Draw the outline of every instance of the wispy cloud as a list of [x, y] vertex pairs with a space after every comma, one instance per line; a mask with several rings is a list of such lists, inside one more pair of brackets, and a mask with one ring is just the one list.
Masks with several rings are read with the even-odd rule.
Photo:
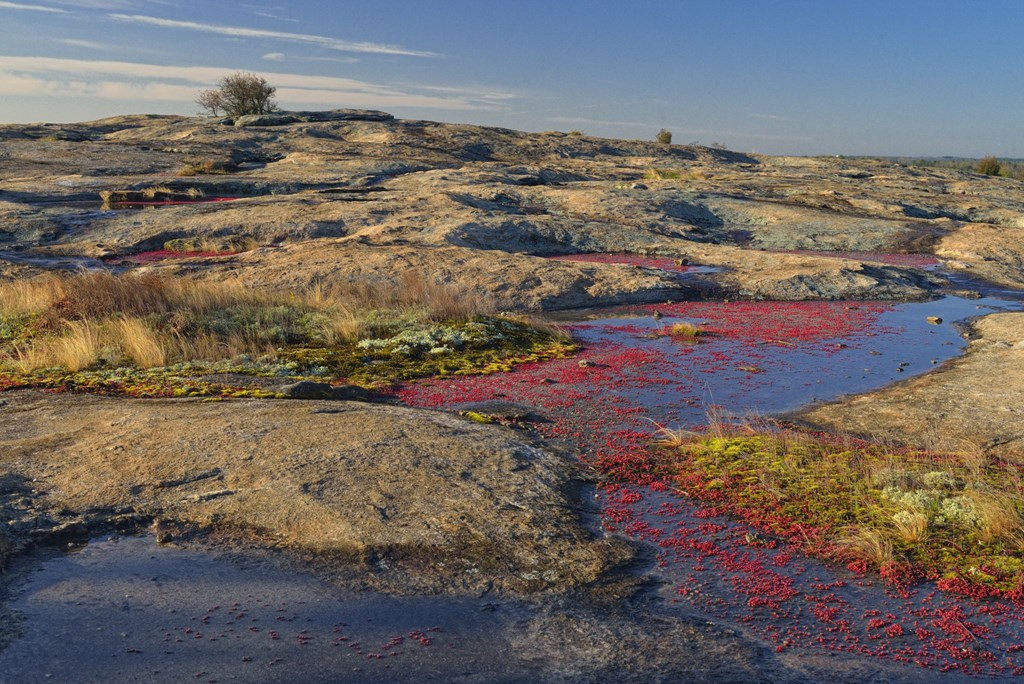
[[[192, 102], [199, 88], [212, 86], [236, 70], [217, 67], [182, 67], [118, 61], [59, 59], [40, 57], [0, 56], [0, 95], [38, 95], [89, 96], [102, 99], [123, 100]], [[302, 106], [365, 107], [379, 108], [414, 107], [444, 110], [504, 110], [506, 94], [443, 86], [401, 87], [343, 78], [272, 72], [262, 74], [274, 86], [283, 105], [290, 107]]]
[[55, 42], [75, 47], [78, 47], [95, 50], [106, 50], [111, 48], [111, 46], [87, 40], [68, 38], [61, 38], [59, 39], [55, 39]]
[[285, 17], [277, 15], [272, 13], [260, 11], [253, 12], [257, 16], [268, 18], [275, 20], [289, 22], [298, 23], [299, 20], [289, 17]]
[[777, 115], [772, 114], [754, 113], [748, 113], [749, 117], [757, 119], [775, 121], [793, 121], [793, 119]]
[[113, 11], [116, 10], [126, 10], [137, 9], [144, 6], [150, 6], [155, 5], [176, 7], [178, 4], [177, 0], [51, 0], [56, 4], [85, 9]]
[[46, 6], [21, 4], [3, 1], [0, 1], [0, 9], [8, 9], [32, 11], [63, 14], [67, 13], [65, 10]]
[[316, 57], [299, 55], [287, 54], [280, 52], [270, 52], [261, 56], [262, 60], [277, 62], [293, 61], [314, 62], [327, 62], [347, 64], [359, 63], [362, 60], [352, 57]]
[[339, 51], [421, 57], [436, 57], [436, 53], [409, 49], [399, 46], [368, 42], [352, 42], [324, 36], [240, 27], [235, 27], [158, 18], [149, 16], [121, 14], [117, 13], [108, 15], [112, 19], [125, 22], [210, 33], [234, 37], [263, 38], [308, 44]]
[[[74, 8], [90, 10], [103, 10], [108, 11], [136, 9], [143, 3], [139, 0], [50, 0], [55, 4]], [[149, 4], [167, 5], [172, 3], [163, 0], [147, 0]]]

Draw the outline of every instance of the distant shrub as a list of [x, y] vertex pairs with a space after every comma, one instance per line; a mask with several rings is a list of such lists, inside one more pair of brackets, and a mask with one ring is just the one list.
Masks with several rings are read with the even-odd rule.
[[205, 175], [226, 174], [237, 170], [237, 166], [232, 162], [207, 159], [200, 160], [187, 160], [178, 171], [178, 175], [184, 177], [198, 175]]
[[656, 141], [660, 144], [666, 145], [670, 145], [672, 141], [672, 133], [666, 129], [662, 128], [656, 135]]
[[567, 133], [568, 136], [577, 137], [581, 137], [584, 135], [583, 131], [576, 129], [572, 130]]
[[222, 111], [229, 116], [234, 117], [246, 115], [272, 113], [278, 109], [275, 100], [276, 88], [269, 85], [266, 79], [254, 74], [239, 72], [222, 78], [216, 90], [202, 90], [197, 97], [196, 102], [202, 110], [216, 117]]
[[998, 160], [995, 156], [986, 156], [980, 160], [976, 168], [977, 173], [996, 176], [1001, 174], [1001, 166]]
[[650, 168], [645, 171], [644, 178], [648, 180], [677, 180], [683, 178], [683, 172], [677, 169], [663, 168]]

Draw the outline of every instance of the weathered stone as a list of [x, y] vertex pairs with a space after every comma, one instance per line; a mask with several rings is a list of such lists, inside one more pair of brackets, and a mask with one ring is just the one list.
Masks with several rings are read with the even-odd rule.
[[[591, 533], [579, 513], [582, 470], [571, 456], [548, 451], [499, 427], [478, 424], [446, 413], [375, 404], [340, 402], [328, 404], [332, 411], [311, 413], [308, 405], [284, 401], [240, 400], [213, 404], [186, 400], [127, 401], [105, 397], [24, 391], [10, 394], [18, 412], [0, 411], [0, 433], [6, 437], [0, 455], [0, 470], [47, 493], [23, 497], [39, 509], [32, 527], [45, 537], [78, 538], [86, 532], [78, 516], [89, 514], [98, 528], [119, 510], [201, 528], [216, 525], [264, 536], [275, 546], [316, 552], [323, 567], [366, 584], [436, 591], [478, 591], [490, 587], [519, 592], [578, 589], [597, 581], [634, 556], [630, 544]], [[153, 530], [166, 542], [173, 526], [159, 521]], [[17, 512], [0, 498], [0, 517], [14, 518]], [[112, 460], [110, 446], [126, 447]], [[43, 513], [56, 519], [47, 527]], [[174, 486], [152, 486], [158, 482], [178, 483]], [[0, 557], [9, 544], [0, 541]]]
[[330, 384], [311, 381], [301, 381], [280, 387], [279, 392], [286, 398], [294, 399], [315, 400], [334, 399], [334, 389]]
[[385, 112], [374, 110], [350, 109], [337, 109], [339, 110], [315, 111], [303, 111], [287, 112], [292, 116], [304, 122], [356, 121], [384, 122], [393, 120], [394, 116]]
[[301, 120], [289, 114], [256, 114], [252, 115], [245, 115], [235, 118], [233, 124], [236, 127], [252, 127], [279, 126], [297, 123]]

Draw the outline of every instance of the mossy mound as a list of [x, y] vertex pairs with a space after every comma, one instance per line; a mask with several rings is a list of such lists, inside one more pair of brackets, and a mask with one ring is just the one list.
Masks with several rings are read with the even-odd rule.
[[[7, 342], [7, 362], [0, 360], [0, 389], [36, 388], [145, 397], [179, 397], [186, 396], [280, 398], [277, 386], [301, 380], [353, 384], [368, 388], [381, 389], [407, 379], [430, 376], [484, 374], [511, 370], [516, 364], [565, 357], [578, 348], [564, 336], [511, 318], [485, 317], [473, 321], [429, 324], [407, 323], [392, 328], [381, 337], [330, 344], [304, 332], [311, 315], [293, 316], [274, 311], [266, 316], [247, 312], [231, 312], [203, 325], [204, 329], [222, 323], [233, 329], [263, 326], [263, 334], [281, 342], [299, 340], [294, 344], [285, 344], [258, 358], [245, 354], [221, 361], [192, 361], [142, 369], [112, 354], [96, 367], [74, 371], [59, 367], [20, 370], [15, 360], [17, 342], [33, 338], [33, 317], [0, 318], [0, 344]], [[209, 376], [232, 376], [232, 382], [210, 381]], [[293, 323], [274, 331], [271, 326], [287, 320]], [[251, 382], [238, 382], [242, 378], [251, 378]]]
[[971, 454], [939, 454], [916, 450], [902, 450], [853, 440], [782, 430], [773, 432], [694, 437], [672, 445], [670, 458], [662, 466], [664, 476], [687, 495], [701, 499], [765, 532], [819, 554], [846, 561], [857, 571], [875, 570], [898, 582], [924, 578], [940, 580], [940, 587], [978, 595], [1024, 596], [1024, 467]]

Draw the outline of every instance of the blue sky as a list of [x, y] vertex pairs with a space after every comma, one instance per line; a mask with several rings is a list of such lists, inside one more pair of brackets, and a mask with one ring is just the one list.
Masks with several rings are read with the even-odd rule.
[[672, 131], [676, 142], [720, 143], [737, 150], [777, 154], [993, 155], [1024, 158], [1024, 60], [1020, 58], [1024, 3], [1017, 0], [680, 0], [627, 2], [623, 0], [410, 0], [202, 2], [187, 0], [0, 0], [0, 122], [71, 122], [124, 113], [195, 113], [195, 93], [237, 70], [257, 72], [278, 87], [278, 101], [285, 109], [378, 108], [402, 117], [496, 125], [526, 130], [580, 130], [600, 136], [651, 139], [662, 126]]

